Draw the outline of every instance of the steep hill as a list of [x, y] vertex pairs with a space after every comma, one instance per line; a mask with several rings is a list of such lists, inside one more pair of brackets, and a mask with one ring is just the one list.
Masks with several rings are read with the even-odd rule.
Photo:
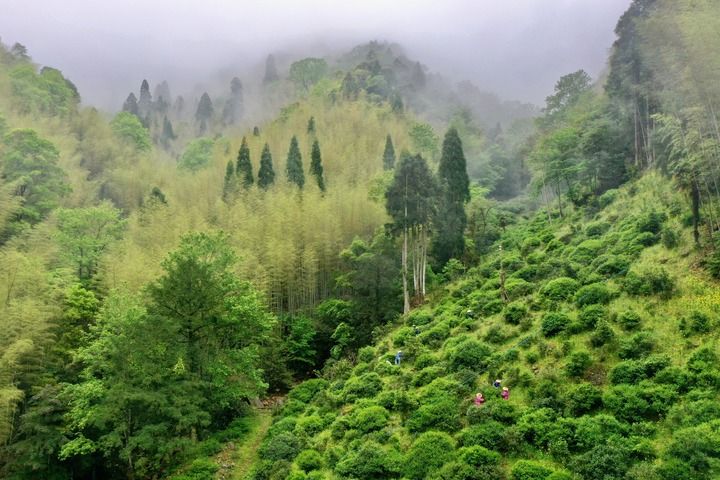
[[[515, 479], [718, 478], [720, 359], [718, 345], [720, 297], [717, 283], [695, 267], [698, 260], [682, 211], [684, 199], [658, 174], [647, 174], [642, 179], [601, 196], [596, 206], [577, 211], [564, 220], [549, 221], [544, 212], [517, 219], [494, 247], [494, 253], [434, 296], [433, 300], [379, 335], [376, 343], [360, 350], [356, 359], [328, 363], [321, 376], [293, 389], [268, 432], [254, 479], [305, 478]], [[505, 401], [493, 383], [497, 378], [511, 392]], [[479, 407], [473, 402], [477, 392], [483, 393], [486, 402]], [[393, 360], [400, 349], [404, 353], [399, 366]]]

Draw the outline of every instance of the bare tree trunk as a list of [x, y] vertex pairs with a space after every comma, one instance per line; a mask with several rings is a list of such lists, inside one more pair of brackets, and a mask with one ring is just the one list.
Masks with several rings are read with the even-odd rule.
[[410, 310], [410, 306], [409, 297], [407, 277], [408, 243], [408, 230], [406, 227], [403, 231], [403, 237], [402, 260], [402, 280], [403, 286], [404, 308], [404, 314], [408, 314]]

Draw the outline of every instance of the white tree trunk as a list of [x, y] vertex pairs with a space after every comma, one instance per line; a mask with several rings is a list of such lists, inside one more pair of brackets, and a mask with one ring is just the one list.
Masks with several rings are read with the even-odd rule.
[[408, 248], [408, 230], [406, 227], [403, 231], [403, 237], [402, 260], [402, 280], [403, 286], [404, 308], [404, 314], [408, 314], [410, 310], [409, 295], [408, 289], [407, 272]]

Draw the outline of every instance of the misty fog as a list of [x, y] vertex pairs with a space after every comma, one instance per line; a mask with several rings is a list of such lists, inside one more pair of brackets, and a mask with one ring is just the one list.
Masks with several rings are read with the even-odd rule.
[[88, 0], [49, 1], [1, 0], [0, 5], [0, 36], [5, 44], [19, 42], [27, 46], [35, 62], [59, 68], [77, 84], [85, 102], [110, 110], [120, 109], [122, 99], [146, 77], [154, 85], [167, 78], [175, 91], [194, 89], [215, 77], [225, 82], [230, 76], [258, 70], [268, 52], [290, 59], [340, 52], [358, 43], [377, 40], [399, 43], [409, 55], [454, 81], [467, 80], [506, 99], [516, 99], [540, 104], [560, 75], [582, 68], [595, 77], [603, 71], [616, 20], [627, 7], [630, 0], [450, 0], [441, 2], [424, 0], [387, 2], [379, 0], [336, 2], [328, 0], [291, 1], [275, 0], [260, 2], [221, 0], [202, 2], [192, 0], [143, 2], [138, 0], [93, 2]]

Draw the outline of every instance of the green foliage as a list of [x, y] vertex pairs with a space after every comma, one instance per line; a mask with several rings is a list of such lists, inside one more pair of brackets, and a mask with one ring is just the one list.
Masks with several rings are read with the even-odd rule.
[[5, 137], [0, 152], [0, 164], [3, 180], [14, 186], [14, 195], [21, 198], [22, 204], [14, 215], [14, 220], [20, 224], [25, 223], [34, 224], [45, 218], [50, 211], [57, 207], [60, 199], [70, 191], [64, 171], [58, 166], [59, 153], [56, 147], [50, 142], [40, 137], [34, 130], [28, 129], [10, 131]]
[[543, 315], [541, 326], [541, 330], [544, 336], [548, 337], [552, 337], [566, 330], [571, 322], [570, 318], [565, 314], [561, 312], [549, 312]]
[[272, 160], [272, 156], [268, 144], [265, 142], [261, 155], [259, 172], [258, 173], [258, 186], [263, 189], [267, 189], [274, 183], [275, 175]]
[[613, 292], [603, 283], [594, 283], [581, 287], [575, 294], [575, 302], [580, 307], [596, 304], [608, 304], [613, 297]]
[[214, 147], [214, 140], [207, 138], [199, 138], [190, 142], [183, 153], [178, 163], [178, 168], [194, 172], [202, 169], [206, 167], [210, 164], [212, 154]]
[[538, 463], [524, 460], [521, 460], [513, 465], [511, 472], [513, 480], [546, 480], [552, 472], [552, 470]]
[[151, 150], [151, 144], [149, 131], [145, 128], [136, 115], [124, 111], [117, 114], [110, 123], [112, 130], [117, 137], [130, 145], [138, 151], [145, 152]]
[[438, 432], [426, 432], [417, 437], [408, 451], [405, 459], [403, 472], [409, 479], [422, 479], [435, 471], [454, 456], [455, 443], [449, 435]]
[[468, 369], [475, 372], [479, 372], [483, 370], [487, 364], [492, 351], [490, 347], [476, 340], [468, 339], [457, 344], [448, 354], [448, 358], [451, 368], [457, 371], [464, 369]]
[[74, 112], [80, 99], [77, 90], [73, 84], [62, 76], [61, 72], [53, 68], [45, 67], [38, 74], [32, 64], [23, 62], [12, 68], [8, 73], [12, 90], [13, 100], [18, 110], [24, 114], [39, 112], [54, 116], [64, 116]]
[[237, 162], [235, 168], [236, 175], [238, 176], [243, 187], [247, 189], [254, 183], [254, 180], [250, 155], [250, 151], [247, 142], [246, 137], [243, 136], [241, 146], [238, 152]]
[[300, 89], [307, 91], [323, 77], [325, 76], [328, 68], [326, 60], [318, 58], [305, 58], [291, 64], [289, 72], [289, 79]]
[[506, 306], [503, 312], [504, 319], [509, 323], [515, 325], [519, 324], [522, 320], [526, 318], [528, 314], [528, 309], [524, 302], [515, 301], [517, 302], [512, 302]]
[[572, 297], [580, 287], [579, 283], [574, 279], [566, 277], [559, 277], [561, 278], [556, 278], [546, 283], [544, 287], [540, 290], [540, 294], [543, 298], [554, 301], [565, 301]]
[[568, 375], [572, 377], [581, 377], [590, 366], [592, 363], [592, 359], [591, 355], [587, 352], [575, 352], [570, 356], [565, 368]]
[[386, 409], [380, 406], [372, 406], [362, 409], [354, 414], [353, 426], [362, 433], [366, 433], [381, 429], [387, 424], [388, 418], [388, 413]]
[[291, 140], [290, 147], [288, 153], [286, 167], [286, 175], [289, 182], [294, 184], [301, 189], [304, 187], [305, 179], [302, 163], [302, 158], [297, 139], [294, 135]]
[[386, 140], [383, 156], [383, 166], [384, 170], [391, 170], [394, 168], [396, 159], [395, 150], [392, 141], [391, 137], [388, 133]]
[[413, 149], [426, 154], [431, 158], [435, 157], [438, 149], [439, 139], [430, 125], [425, 123], [413, 123], [408, 133], [411, 140]]
[[316, 179], [318, 187], [321, 191], [325, 191], [325, 184], [323, 174], [323, 169], [319, 144], [315, 139], [312, 145], [311, 158], [310, 172]]
[[297, 457], [295, 461], [299, 468], [305, 472], [308, 472], [321, 469], [323, 465], [323, 460], [321, 455], [318, 451], [314, 450], [303, 450]]
[[625, 291], [632, 295], [646, 296], [657, 295], [666, 298], [672, 295], [675, 288], [675, 283], [665, 268], [654, 266], [629, 272], [624, 280], [623, 285]]
[[344, 457], [337, 463], [335, 470], [344, 478], [361, 480], [366, 478], [383, 479], [397, 478], [402, 464], [400, 456], [397, 452], [387, 449], [373, 441], [368, 441], [361, 444], [358, 449], [348, 451]]

